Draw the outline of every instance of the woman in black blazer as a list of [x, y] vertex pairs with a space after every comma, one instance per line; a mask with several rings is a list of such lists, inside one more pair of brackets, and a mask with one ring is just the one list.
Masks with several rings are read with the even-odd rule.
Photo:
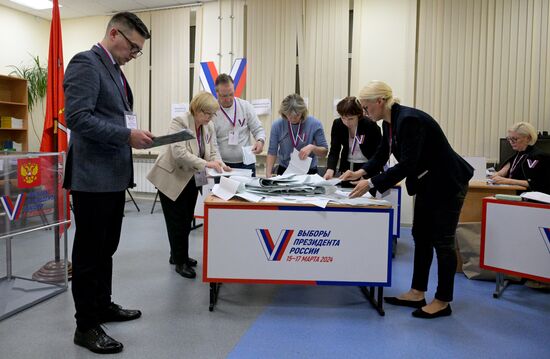
[[538, 137], [535, 128], [530, 124], [526, 122], [518, 122], [509, 129], [507, 138], [512, 148], [516, 153], [508, 159], [502, 165], [500, 170], [491, 177], [494, 183], [499, 184], [506, 184], [523, 186], [526, 190], [537, 191], [550, 194], [550, 154], [544, 152], [534, 146]]
[[[455, 234], [461, 209], [468, 186], [468, 182], [473, 174], [473, 168], [452, 149], [445, 135], [436, 121], [426, 113], [416, 109], [399, 105], [393, 96], [391, 88], [383, 82], [373, 81], [360, 91], [359, 99], [368, 116], [374, 120], [383, 119], [383, 139], [373, 158], [357, 171], [348, 171], [340, 178], [354, 180], [361, 179], [349, 196], [358, 198], [372, 188], [382, 193], [406, 177], [407, 192], [411, 195], [415, 195], [414, 212], [412, 233], [415, 245], [414, 258], [414, 268], [411, 289], [397, 297], [386, 297], [385, 301], [391, 304], [418, 308], [411, 314], [420, 318], [433, 318], [450, 315], [457, 259], [455, 249]], [[425, 296], [434, 249], [437, 255], [438, 271], [438, 284], [434, 300], [426, 305]], [[380, 174], [376, 175], [387, 161], [391, 152], [399, 163]]]
[[[349, 169], [356, 170], [360, 168], [374, 155], [382, 137], [380, 129], [376, 123], [363, 115], [363, 110], [359, 101], [356, 97], [346, 97], [337, 104], [337, 112], [341, 117], [334, 120], [331, 131], [331, 144], [327, 162], [327, 169], [324, 176], [325, 179], [330, 179], [334, 177], [335, 172], [343, 173]], [[339, 161], [338, 172], [336, 170]]]

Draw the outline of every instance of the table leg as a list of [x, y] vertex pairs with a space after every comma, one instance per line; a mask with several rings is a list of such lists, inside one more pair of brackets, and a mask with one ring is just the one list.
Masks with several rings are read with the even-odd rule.
[[[359, 288], [366, 298], [371, 304], [374, 308], [379, 314], [379, 315], [384, 316], [385, 312], [383, 308], [383, 287], [375, 287], [371, 286], [371, 287], [360, 286]], [[377, 298], [374, 297], [377, 290]]]
[[493, 294], [493, 298], [500, 298], [500, 297], [506, 288], [509, 284], [509, 280], [505, 279], [503, 273], [497, 273], [496, 278], [496, 286], [495, 290]]
[[210, 285], [210, 298], [209, 311], [213, 311], [214, 309], [215, 304], [217, 303], [219, 288], [221, 284], [222, 283], [217, 283], [211, 282]]

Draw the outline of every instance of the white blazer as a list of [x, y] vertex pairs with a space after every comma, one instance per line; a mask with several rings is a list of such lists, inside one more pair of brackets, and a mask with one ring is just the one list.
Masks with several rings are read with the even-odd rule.
[[[208, 125], [201, 125], [201, 138], [204, 145], [205, 155], [203, 160], [199, 153], [199, 147], [197, 139], [174, 143], [167, 146], [166, 151], [158, 156], [154, 166], [148, 174], [147, 179], [165, 195], [174, 201], [177, 199], [196, 172], [204, 169], [208, 161], [221, 160], [217, 144], [215, 130], [212, 120]], [[169, 129], [169, 133], [173, 133], [178, 132], [184, 129], [190, 129], [196, 135], [194, 118], [189, 111], [182, 117], [177, 117], [172, 120]]]

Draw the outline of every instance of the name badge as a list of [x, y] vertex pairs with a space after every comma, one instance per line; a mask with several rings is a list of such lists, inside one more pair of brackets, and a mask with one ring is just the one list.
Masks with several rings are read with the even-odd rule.
[[126, 112], [125, 110], [125, 115], [126, 127], [130, 129], [138, 129], [137, 119], [137, 115], [135, 113], [131, 112]]
[[231, 145], [238, 145], [238, 134], [235, 130], [231, 130], [229, 133], [228, 140], [228, 144]]
[[207, 178], [206, 169], [203, 169], [203, 170], [195, 172], [194, 174], [194, 178], [196, 186], [197, 187], [201, 187], [207, 184], [208, 182]]

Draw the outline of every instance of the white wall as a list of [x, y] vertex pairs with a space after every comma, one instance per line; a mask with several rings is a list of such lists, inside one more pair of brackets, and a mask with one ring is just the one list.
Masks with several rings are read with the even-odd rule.
[[[47, 63], [49, 43], [50, 22], [41, 18], [2, 6], [0, 6], [0, 32], [2, 35], [0, 38], [0, 74], [7, 75], [14, 69], [7, 67], [11, 65], [19, 66], [30, 66], [33, 62], [33, 57], [38, 56], [42, 66], [47, 67]], [[28, 138], [29, 144], [29, 151], [38, 151], [42, 134], [45, 106], [43, 103], [37, 103], [33, 112], [29, 114]]]
[[103, 39], [107, 24], [110, 18], [109, 16], [95, 16], [82, 18], [62, 20], [63, 53], [64, 57], [64, 63], [65, 69], [70, 60], [76, 53], [90, 49], [93, 45]]

